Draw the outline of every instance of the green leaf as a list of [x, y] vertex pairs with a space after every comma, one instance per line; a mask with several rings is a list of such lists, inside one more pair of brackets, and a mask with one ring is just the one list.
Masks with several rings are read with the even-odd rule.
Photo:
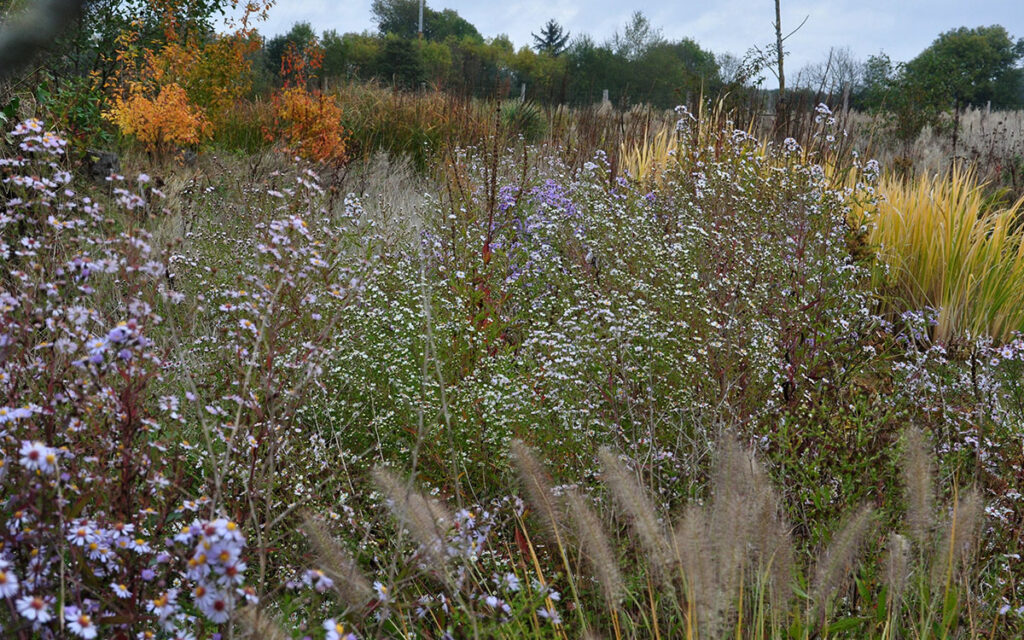
[[847, 631], [861, 627], [864, 623], [865, 619], [858, 617], [848, 617], [837, 620], [828, 626], [828, 630], [829, 634]]

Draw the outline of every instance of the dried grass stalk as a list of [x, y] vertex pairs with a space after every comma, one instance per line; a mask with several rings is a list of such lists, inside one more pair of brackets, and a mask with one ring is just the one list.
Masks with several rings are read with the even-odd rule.
[[311, 514], [307, 513], [303, 515], [303, 529], [315, 552], [318, 562], [318, 566], [334, 583], [334, 588], [344, 603], [354, 609], [359, 609], [369, 602], [373, 594], [370, 584], [360, 571], [357, 564], [344, 547], [335, 540], [325, 526]]
[[577, 541], [594, 575], [601, 587], [607, 606], [611, 609], [617, 608], [625, 592], [625, 586], [619, 568], [618, 560], [607, 537], [598, 517], [589, 506], [584, 498], [575, 490], [569, 488], [564, 495], [566, 510], [573, 523]]
[[412, 488], [410, 484], [403, 482], [388, 470], [379, 467], [373, 471], [374, 481], [390, 500], [389, 506], [397, 521], [407, 529], [420, 546], [421, 550], [431, 562], [438, 574], [445, 574], [446, 556], [446, 535], [454, 520], [445, 507], [438, 501], [427, 497]]
[[671, 579], [671, 556], [667, 538], [654, 506], [631, 472], [619, 460], [608, 447], [602, 447], [599, 456], [603, 470], [603, 478], [621, 515], [628, 519], [631, 527], [638, 537], [654, 575], [663, 582]]

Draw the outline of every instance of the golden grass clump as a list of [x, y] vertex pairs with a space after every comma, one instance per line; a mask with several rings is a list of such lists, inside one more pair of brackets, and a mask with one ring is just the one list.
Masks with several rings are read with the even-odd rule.
[[1009, 339], [1014, 332], [1024, 329], [1024, 243], [1017, 222], [1024, 209], [1024, 198], [1004, 207], [991, 207], [973, 170], [954, 169], [947, 174], [922, 175], [915, 182], [886, 175], [878, 184], [879, 198], [875, 206], [854, 205], [854, 225], [866, 224], [869, 228], [867, 240], [877, 251], [878, 267], [874, 274], [874, 284], [887, 293], [892, 310], [933, 308], [939, 313], [933, 337], [942, 342], [961, 334], [988, 335], [1000, 340]]

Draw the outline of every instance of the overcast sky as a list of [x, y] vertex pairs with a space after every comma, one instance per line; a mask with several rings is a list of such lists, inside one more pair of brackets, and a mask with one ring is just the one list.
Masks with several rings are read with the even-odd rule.
[[[436, 10], [451, 8], [477, 27], [485, 39], [506, 33], [517, 47], [532, 44], [531, 32], [538, 32], [547, 19], [555, 19], [573, 34], [587, 33], [600, 43], [623, 27], [634, 10], [641, 10], [668, 39], [690, 38], [715, 53], [729, 52], [740, 56], [753, 45], [764, 46], [773, 40], [774, 0], [587, 0], [432, 0], [427, 5]], [[1024, 37], [1024, 0], [782, 0], [782, 22], [785, 33], [795, 28], [806, 17], [808, 22], [786, 42], [787, 62], [793, 73], [805, 64], [824, 60], [830, 46], [849, 46], [859, 59], [883, 50], [895, 60], [906, 61], [928, 46], [939, 33], [961, 26], [1004, 25], [1014, 38]], [[309, 21], [318, 33], [330, 28], [342, 32], [375, 30], [370, 9], [371, 0], [279, 0], [259, 29], [265, 35], [284, 33], [297, 21]]]

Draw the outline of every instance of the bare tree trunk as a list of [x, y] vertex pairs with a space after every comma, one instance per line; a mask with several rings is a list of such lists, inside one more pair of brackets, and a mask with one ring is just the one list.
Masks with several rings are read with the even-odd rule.
[[784, 97], [785, 87], [783, 44], [783, 37], [781, 27], [781, 15], [780, 0], [775, 0], [775, 11], [776, 17], [775, 24], [777, 51], [778, 72], [779, 86], [779, 98], [781, 101]]
[[781, 11], [780, 0], [775, 0], [775, 25], [777, 53], [778, 76], [779, 84], [778, 96], [776, 104], [776, 118], [775, 127], [777, 136], [784, 136], [788, 131], [788, 111], [785, 90], [784, 57], [783, 42], [783, 38], [781, 26]]
[[954, 104], [954, 114], [952, 140], [952, 150], [951, 167], [955, 166], [957, 161], [957, 150], [959, 139], [960, 120], [961, 112], [961, 103], [959, 99], [957, 99]]

